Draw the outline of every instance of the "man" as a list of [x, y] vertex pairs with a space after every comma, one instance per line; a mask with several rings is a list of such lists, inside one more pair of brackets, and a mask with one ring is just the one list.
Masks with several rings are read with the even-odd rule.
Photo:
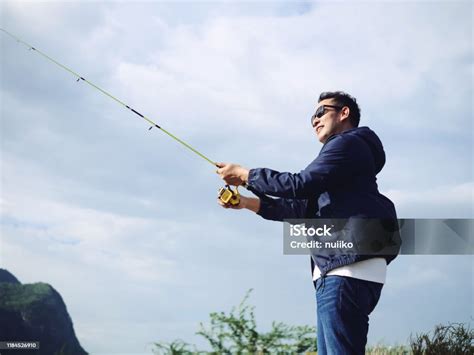
[[[280, 172], [265, 168], [247, 169], [235, 164], [219, 163], [217, 172], [228, 184], [236, 186], [244, 185], [260, 198], [242, 197], [238, 206], [218, 202], [225, 208], [248, 209], [267, 219], [280, 221], [293, 218], [349, 218], [354, 217], [377, 218], [396, 220], [394, 204], [377, 190], [376, 176], [385, 164], [385, 154], [381, 142], [375, 133], [366, 127], [359, 127], [360, 110], [355, 98], [344, 92], [323, 92], [319, 98], [316, 112], [311, 119], [312, 127], [323, 146], [318, 156], [303, 170], [298, 173]], [[317, 338], [318, 354], [364, 354], [368, 330], [368, 317], [378, 302], [385, 279], [387, 266], [395, 257], [396, 253], [391, 255], [319, 255], [315, 252], [311, 256], [313, 280], [316, 290], [317, 312]]]

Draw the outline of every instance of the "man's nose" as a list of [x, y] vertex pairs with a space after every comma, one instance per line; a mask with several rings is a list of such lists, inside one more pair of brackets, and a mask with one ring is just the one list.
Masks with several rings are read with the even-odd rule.
[[320, 118], [316, 117], [318, 116], [313, 116], [311, 123], [312, 123], [312, 127], [316, 127], [319, 122], [320, 122]]

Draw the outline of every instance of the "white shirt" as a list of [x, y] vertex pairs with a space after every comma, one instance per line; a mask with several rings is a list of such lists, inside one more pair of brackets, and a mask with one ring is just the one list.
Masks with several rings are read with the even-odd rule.
[[[385, 284], [387, 266], [385, 258], [378, 257], [361, 261], [347, 265], [336, 268], [328, 272], [326, 275], [336, 275], [350, 277], [358, 279], [380, 283]], [[313, 273], [313, 281], [318, 279], [321, 275], [319, 268], [315, 265]]]

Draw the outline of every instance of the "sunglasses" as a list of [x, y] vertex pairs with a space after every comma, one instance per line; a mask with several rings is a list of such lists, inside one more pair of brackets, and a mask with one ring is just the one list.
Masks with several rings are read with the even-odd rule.
[[343, 107], [344, 106], [326, 105], [320, 105], [314, 114], [311, 118], [311, 123], [314, 128], [314, 122], [316, 118], [320, 118], [327, 113], [327, 108], [332, 108], [337, 110], [341, 110]]

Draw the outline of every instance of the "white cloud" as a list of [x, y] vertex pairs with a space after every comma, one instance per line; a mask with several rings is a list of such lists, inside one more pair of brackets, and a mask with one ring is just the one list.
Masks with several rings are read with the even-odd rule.
[[[433, 213], [436, 213], [438, 217], [451, 218], [473, 218], [474, 212], [474, 181], [456, 185], [448, 185], [433, 187], [425, 190], [421, 189], [388, 190], [385, 194], [393, 201], [399, 210], [399, 215], [405, 218], [416, 217], [434, 218]], [[458, 215], [462, 212], [462, 216]]]
[[[184, 227], [171, 222], [124, 216], [86, 209], [60, 202], [37, 199], [31, 195], [27, 198], [18, 195], [7, 193], [5, 206], [3, 211], [3, 237], [4, 249], [9, 244], [40, 250], [53, 257], [60, 257], [65, 262], [79, 263], [91, 269], [104, 268], [129, 278], [153, 281], [172, 278], [175, 263], [164, 254], [160, 255], [158, 251], [174, 249], [172, 234]], [[8, 257], [9, 262], [15, 260], [9, 252]], [[150, 241], [150, 236], [154, 236], [152, 246]], [[153, 246], [159, 244], [159, 248]], [[12, 267], [17, 263], [13, 262]]]

